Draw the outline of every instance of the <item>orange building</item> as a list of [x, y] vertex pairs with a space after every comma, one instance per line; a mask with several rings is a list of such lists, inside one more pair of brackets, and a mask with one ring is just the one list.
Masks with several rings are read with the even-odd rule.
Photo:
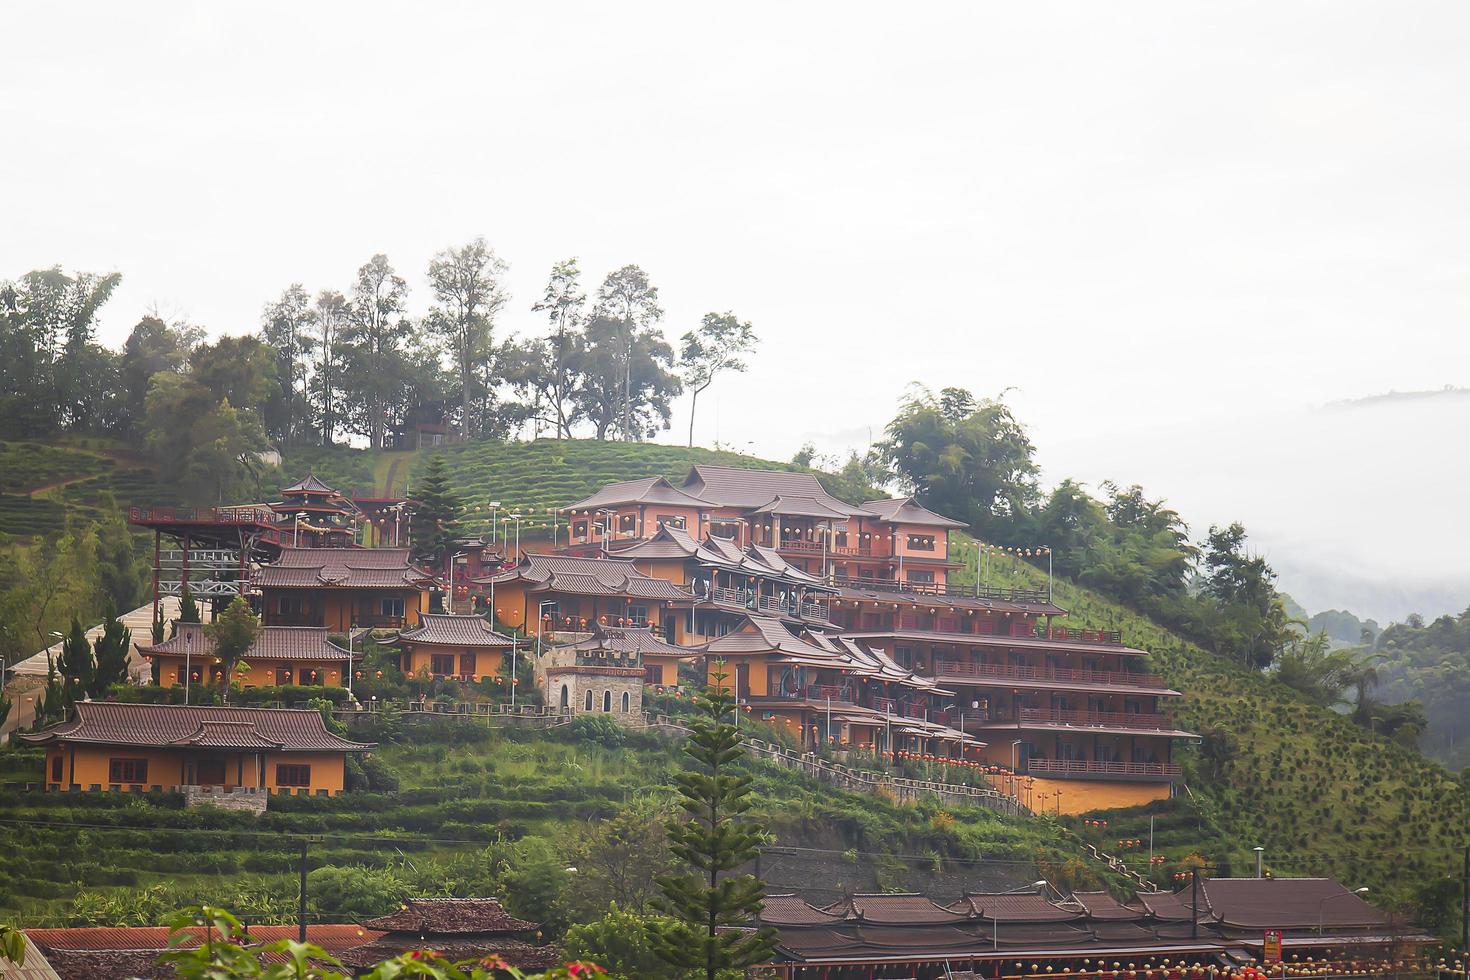
[[[255, 642], [239, 663], [231, 680], [246, 688], [289, 685], [347, 686], [353, 662], [362, 660], [362, 653], [353, 654], [329, 641], [326, 627], [292, 627], [268, 626], [262, 628]], [[214, 654], [214, 645], [201, 624], [179, 623], [175, 635], [162, 643], [148, 646], [136, 644], [138, 652], [151, 662], [154, 683], [167, 687], [185, 684], [186, 676], [192, 684], [220, 684], [223, 670]]]
[[678, 642], [679, 626], [695, 597], [663, 579], [644, 574], [629, 560], [555, 555], [525, 554], [513, 568], [475, 581], [499, 624], [531, 633], [559, 632], [588, 633], [593, 624], [612, 626], [655, 626], [670, 642]]
[[411, 564], [408, 548], [284, 548], [276, 562], [260, 568], [251, 580], [262, 596], [262, 622], [266, 625], [324, 627], [339, 634], [362, 628], [398, 628], [415, 625], [430, 606], [431, 591], [438, 586], [433, 576]]
[[483, 678], [507, 678], [510, 674], [510, 655], [516, 644], [516, 639], [494, 631], [483, 617], [475, 615], [457, 615], [424, 613], [416, 628], [402, 631], [387, 644], [400, 647], [399, 666], [408, 676], [451, 677], [464, 681], [477, 682]]
[[345, 789], [346, 754], [371, 750], [373, 744], [348, 741], [328, 731], [319, 711], [230, 707], [136, 704], [111, 702], [79, 702], [71, 719], [20, 739], [46, 748], [46, 782], [48, 789], [80, 791], [183, 789], [189, 787], [237, 788], [302, 795], [335, 795]]

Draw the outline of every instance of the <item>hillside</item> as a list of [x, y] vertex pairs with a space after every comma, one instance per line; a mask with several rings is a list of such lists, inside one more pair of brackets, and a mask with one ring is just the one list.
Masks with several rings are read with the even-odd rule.
[[[1455, 849], [1462, 845], [1467, 811], [1465, 787], [1444, 769], [1307, 702], [1263, 676], [1213, 656], [1133, 612], [1086, 589], [1058, 581], [1055, 593], [1075, 624], [1120, 629], [1127, 643], [1152, 651], [1154, 664], [1173, 686], [1186, 692], [1179, 714], [1182, 726], [1205, 736], [1201, 745], [1183, 752], [1188, 778], [1180, 799], [1156, 808], [1156, 844], [1171, 860], [1159, 874], [1164, 881], [1192, 854], [1240, 872], [1253, 866], [1252, 846], [1265, 846], [1268, 865], [1279, 874], [1332, 874], [1397, 898], [1458, 868]], [[692, 462], [704, 460], [750, 466], [781, 466], [736, 454], [649, 445], [543, 440], [528, 444], [459, 446], [441, 450], [467, 501], [488, 527], [487, 503], [499, 499], [503, 509], [526, 508], [522, 534], [546, 520], [546, 508], [565, 505], [608, 481], [658, 474], [680, 477]], [[331, 450], [293, 450], [284, 469], [293, 476], [310, 467], [329, 482], [345, 487], [409, 483], [424, 454]], [[74, 495], [127, 476], [139, 492], [116, 491], [120, 505], [165, 490], [147, 483], [146, 470], [119, 471], [100, 463], [68, 460], [46, 454], [48, 472], [84, 477], [56, 491], [58, 507], [85, 507]], [[1108, 850], [1119, 837], [1146, 837], [1147, 814], [1113, 814], [1104, 833], [1077, 826]], [[990, 584], [1045, 585], [1046, 571], [1004, 561], [991, 569]], [[852, 500], [863, 495], [863, 489], [833, 485], [833, 491]], [[815, 819], [810, 840], [822, 840], [823, 820]], [[85, 476], [92, 465], [102, 467], [101, 475]], [[68, 448], [64, 454], [96, 452]]]

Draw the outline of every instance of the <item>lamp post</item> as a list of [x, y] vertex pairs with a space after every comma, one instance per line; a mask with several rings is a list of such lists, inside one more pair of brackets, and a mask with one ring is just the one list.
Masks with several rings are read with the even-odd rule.
[[349, 631], [347, 635], [349, 657], [346, 666], [346, 678], [349, 697], [349, 701], [355, 701], [352, 688], [352, 683], [354, 672], [353, 647], [353, 633], [355, 630], [355, 622], [350, 624]]
[[508, 514], [508, 520], [514, 520], [515, 524], [515, 554], [518, 562], [520, 558], [519, 535], [522, 515], [518, 511], [514, 511]]
[[496, 542], [498, 535], [498, 510], [501, 505], [499, 500], [494, 500], [489, 502], [488, 506], [492, 513], [492, 545]]
[[1324, 920], [1325, 904], [1330, 901], [1352, 896], [1361, 897], [1369, 892], [1369, 888], [1365, 886], [1355, 889], [1350, 892], [1346, 892], [1327, 896], [1319, 902], [1319, 913], [1318, 936], [1322, 937], [1324, 929]]
[[1258, 845], [1253, 848], [1256, 858], [1256, 873], [1255, 877], [1259, 879], [1263, 877], [1263, 861], [1264, 847]]
[[1019, 777], [1018, 768], [1017, 750], [1023, 740], [1018, 739], [1011, 742], [1011, 753], [1012, 757], [1011, 778], [1013, 786], [1013, 794], [1019, 802], [1019, 788], [1017, 781]]
[[[544, 611], [546, 607], [556, 605], [555, 599], [538, 602], [537, 611], [537, 619], [536, 650], [537, 664], [539, 665], [542, 653], [542, 635], [544, 631]], [[513, 647], [512, 658], [513, 667], [512, 674], [512, 707], [515, 703], [515, 656]]]
[[184, 641], [186, 656], [185, 681], [185, 702], [186, 706], [190, 704], [191, 655], [192, 653], [192, 631], [186, 631]]

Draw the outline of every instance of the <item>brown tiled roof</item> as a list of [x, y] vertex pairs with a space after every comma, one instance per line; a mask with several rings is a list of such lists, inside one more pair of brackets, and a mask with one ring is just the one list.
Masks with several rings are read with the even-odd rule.
[[300, 493], [335, 494], [339, 492], [328, 486], [313, 474], [309, 473], [306, 477], [291, 485], [281, 489], [281, 494]]
[[389, 935], [338, 954], [338, 959], [346, 966], [356, 969], [368, 968], [382, 961], [412, 950], [429, 949], [453, 961], [478, 960], [495, 953], [512, 966], [524, 970], [542, 970], [560, 963], [562, 959], [560, 950], [554, 946], [537, 946], [525, 942], [489, 937], [483, 940], [470, 940], [458, 939], [447, 943], [426, 939], [421, 941], [402, 934]]
[[[1139, 900], [1152, 916], [1158, 919], [1168, 921], [1189, 921], [1193, 916], [1193, 907], [1189, 890], [1172, 893], [1167, 892], [1144, 894], [1138, 896]], [[1202, 888], [1197, 897], [1198, 914], [1201, 921], [1209, 917], [1210, 909], [1207, 895]]]
[[140, 704], [113, 702], [78, 702], [73, 718], [49, 727], [36, 734], [19, 736], [24, 740], [39, 744], [58, 742], [163, 747], [202, 744], [214, 747], [251, 749], [266, 748], [277, 751], [366, 751], [374, 744], [351, 742], [328, 731], [318, 710]]
[[394, 639], [394, 644], [403, 642], [468, 647], [474, 646], [503, 648], [516, 644], [513, 638], [494, 631], [483, 617], [475, 615], [461, 615], [425, 613], [420, 615], [420, 624], [412, 629], [401, 631]]
[[885, 521], [896, 524], [921, 525], [945, 528], [963, 528], [969, 525], [936, 513], [918, 504], [913, 497], [867, 501], [862, 506], [863, 510]]
[[1036, 893], [1023, 893], [1007, 894], [967, 893], [961, 901], [950, 906], [951, 910], [965, 907], [981, 918], [998, 922], [1025, 923], [1044, 923], [1074, 921], [1083, 918], [1081, 913], [1059, 907]]
[[856, 515], [862, 512], [825, 492], [817, 477], [811, 473], [774, 470], [757, 470], [702, 464], [693, 466], [681, 489], [717, 506], [751, 508], [763, 506], [778, 496], [809, 498], [842, 515]]
[[[170, 929], [164, 926], [143, 926], [139, 927], [85, 927], [25, 929], [25, 935], [44, 949], [79, 950], [163, 950], [169, 947]], [[331, 952], [357, 946], [375, 939], [383, 934], [352, 924], [310, 924], [307, 928], [307, 941]], [[258, 925], [248, 927], [248, 941], [253, 944], [264, 944], [298, 936], [298, 925]], [[188, 928], [180, 945], [197, 946], [202, 943], [206, 930], [202, 928]]]
[[605, 486], [592, 495], [567, 507], [562, 511], [577, 511], [637, 503], [670, 505], [697, 508], [705, 511], [711, 506], [708, 502], [675, 487], [663, 476], [637, 480], [612, 483]]
[[752, 509], [750, 513], [810, 517], [822, 519], [843, 520], [850, 516], [850, 509], [843, 505], [841, 510], [814, 497], [796, 496], [784, 496], [778, 494], [765, 503]]
[[794, 894], [765, 895], [763, 902], [763, 908], [759, 917], [763, 924], [778, 926], [815, 926], [836, 924], [846, 920], [845, 912], [830, 912], [815, 908]]
[[77, 950], [65, 949], [47, 950], [44, 957], [61, 980], [99, 980], [103, 978], [129, 978], [133, 980], [171, 980], [178, 975], [171, 965], [158, 963], [158, 958], [162, 950], [152, 948], [141, 950]]
[[1093, 892], [1073, 892], [1072, 897], [1080, 908], [1093, 920], [1133, 920], [1142, 918], [1147, 911], [1140, 906], [1119, 903], [1109, 892], [1103, 891]]
[[[856, 894], [845, 905], [846, 917], [877, 925], [912, 925], [957, 923], [973, 918], [970, 912], [947, 909], [936, 904], [922, 894]], [[827, 911], [836, 912], [845, 906], [834, 906]]]
[[427, 936], [506, 933], [511, 934], [535, 931], [540, 924], [513, 917], [505, 911], [497, 898], [451, 898], [447, 899], [409, 899], [405, 905], [390, 914], [362, 922], [363, 927], [390, 932], [405, 932]]
[[693, 656], [697, 651], [693, 649], [670, 644], [653, 635], [651, 627], [638, 628], [610, 627], [598, 623], [593, 626], [592, 636], [571, 645], [572, 649], [580, 651], [604, 651], [628, 654], [635, 653], [642, 655], [648, 654], [685, 657]]
[[[328, 630], [323, 627], [297, 627], [263, 626], [256, 640], [244, 657], [247, 662], [253, 658], [324, 661], [346, 661], [350, 655], [360, 660], [363, 655], [358, 652], [353, 653], [328, 641]], [[201, 656], [213, 655], [214, 645], [201, 624], [178, 623], [176, 635], [159, 644], [147, 646], [137, 644], [139, 652], [146, 655]]]
[[630, 560], [619, 558], [526, 554], [514, 568], [486, 578], [476, 579], [476, 583], [519, 581], [527, 582], [534, 591], [558, 591], [587, 595], [626, 595], [639, 598], [679, 600], [693, 600], [692, 593], [678, 588], [667, 581], [649, 576], [634, 568]]
[[708, 655], [717, 657], [723, 654], [739, 654], [769, 652], [777, 653], [786, 661], [819, 667], [841, 668], [846, 665], [842, 657], [795, 636], [777, 619], [760, 615], [748, 615], [741, 627], [706, 644], [703, 648]]
[[410, 564], [408, 548], [288, 548], [283, 550], [277, 561], [260, 569], [252, 578], [252, 584], [262, 588], [342, 588], [397, 589], [422, 588], [433, 584], [432, 576]]
[[[1388, 927], [1388, 919], [1382, 912], [1333, 879], [1321, 878], [1220, 878], [1200, 880], [1201, 908], [1208, 907], [1223, 926], [1251, 929], [1278, 928], [1317, 928], [1319, 921], [1326, 927]], [[1187, 889], [1177, 894], [1187, 908], [1189, 897]]]

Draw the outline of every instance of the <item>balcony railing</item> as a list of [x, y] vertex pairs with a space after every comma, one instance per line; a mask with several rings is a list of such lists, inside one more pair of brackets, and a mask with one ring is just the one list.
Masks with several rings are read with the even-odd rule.
[[852, 703], [853, 697], [850, 689], [834, 685], [813, 684], [807, 687], [807, 697], [812, 700], [819, 700], [824, 701], [828, 699], [837, 702]]
[[836, 584], [855, 589], [881, 592], [985, 599], [1028, 604], [1049, 604], [1051, 600], [1046, 590], [1032, 589], [1003, 589], [982, 587], [978, 590], [973, 587], [906, 582], [891, 579], [861, 578], [836, 579]]
[[1162, 677], [1134, 672], [1113, 672], [1079, 669], [1034, 667], [1019, 665], [1002, 665], [939, 660], [935, 665], [935, 678], [956, 680], [1053, 682], [1153, 689], [1162, 689], [1166, 686]]
[[1174, 727], [1170, 718], [1163, 714], [1076, 710], [1021, 708], [1018, 713], [1020, 724], [1060, 725], [1082, 727], [1107, 727], [1158, 730], [1170, 730]]
[[1085, 776], [1119, 776], [1130, 777], [1177, 778], [1183, 774], [1179, 765], [1170, 763], [1153, 763], [1115, 762], [1032, 758], [1026, 764], [1025, 769], [1032, 775]]
[[781, 541], [778, 550], [821, 556], [824, 552], [831, 557], [871, 557], [874, 553], [871, 546], [844, 546], [828, 545], [825, 550], [821, 541], [816, 542], [794, 539]]

